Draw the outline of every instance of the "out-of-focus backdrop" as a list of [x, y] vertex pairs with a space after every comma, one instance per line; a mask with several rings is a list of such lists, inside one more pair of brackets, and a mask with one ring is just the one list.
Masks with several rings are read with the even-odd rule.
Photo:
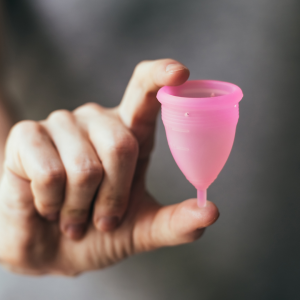
[[[45, 118], [51, 111], [61, 108], [72, 109], [88, 101], [94, 101], [106, 106], [118, 105], [135, 65], [141, 60], [171, 57], [182, 62], [191, 69], [191, 79], [215, 79], [233, 82], [242, 88], [245, 96], [240, 105], [240, 117], [234, 146], [227, 164], [208, 192], [208, 197], [220, 207], [221, 216], [217, 223], [209, 228], [201, 240], [189, 245], [164, 249], [133, 257], [109, 269], [85, 274], [75, 279], [51, 277], [34, 278], [10, 274], [0, 269], [0, 299], [62, 300], [69, 299], [135, 300], [196, 299], [206, 300], [300, 299], [300, 240], [300, 96], [300, 2], [296, 0], [163, 0], [7, 0], [3, 3], [6, 22], [5, 35], [5, 86], [24, 118], [37, 119]], [[151, 192], [164, 204], [174, 203], [195, 196], [195, 191], [176, 166], [168, 148], [162, 123], [159, 118], [158, 123], [156, 145], [148, 177], [148, 185]]]

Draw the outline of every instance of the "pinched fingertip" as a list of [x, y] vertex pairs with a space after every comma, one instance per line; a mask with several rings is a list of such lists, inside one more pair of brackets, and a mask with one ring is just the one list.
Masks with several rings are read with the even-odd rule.
[[189, 69], [183, 64], [177, 61], [169, 59], [164, 59], [166, 60], [161, 60], [157, 62], [153, 72], [155, 72], [154, 76], [157, 86], [173, 86], [180, 85], [187, 81], [189, 77], [190, 73]]
[[198, 206], [197, 201], [196, 199], [192, 199], [185, 201], [186, 205], [185, 209], [190, 211], [189, 213], [197, 226], [198, 224], [197, 228], [204, 228], [209, 226], [216, 222], [220, 215], [220, 213], [217, 207], [213, 202], [209, 201], [207, 201], [205, 206], [201, 207]]
[[178, 204], [175, 210], [171, 222], [171, 228], [176, 232], [178, 237], [180, 237], [184, 240], [187, 239], [188, 241], [193, 240], [201, 236], [204, 231], [201, 230], [213, 224], [218, 219], [219, 215], [218, 209], [215, 204], [208, 200], [205, 207], [198, 207], [197, 203], [197, 199], [190, 199]]

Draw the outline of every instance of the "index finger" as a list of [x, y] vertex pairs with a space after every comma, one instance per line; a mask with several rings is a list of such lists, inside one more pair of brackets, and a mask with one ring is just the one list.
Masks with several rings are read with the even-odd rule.
[[147, 129], [153, 130], [155, 125], [156, 117], [160, 107], [160, 103], [156, 100], [156, 95], [159, 89], [165, 85], [172, 86], [183, 84], [189, 78], [189, 69], [182, 64], [172, 59], [160, 59], [162, 60], [144, 61], [138, 64], [133, 73], [119, 108], [119, 113], [123, 122], [134, 134], [139, 142], [145, 137], [145, 130], [148, 131]]

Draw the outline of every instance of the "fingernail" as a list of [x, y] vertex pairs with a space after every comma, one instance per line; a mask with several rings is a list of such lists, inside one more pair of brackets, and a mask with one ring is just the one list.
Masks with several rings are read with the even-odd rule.
[[115, 229], [119, 222], [119, 218], [116, 216], [110, 217], [110, 216], [108, 217], [102, 217], [98, 220], [97, 224], [97, 228], [103, 231], [111, 231], [111, 230]]
[[182, 70], [187, 69], [184, 65], [176, 63], [175, 64], [171, 64], [167, 65], [166, 70], [167, 73], [172, 73]]
[[50, 221], [57, 221], [59, 217], [59, 213], [57, 212], [58, 213], [54, 213], [46, 215], [45, 218]]
[[85, 224], [73, 224], [71, 225], [66, 225], [65, 230], [66, 233], [68, 237], [72, 239], [76, 239], [80, 238], [83, 234], [85, 229]]

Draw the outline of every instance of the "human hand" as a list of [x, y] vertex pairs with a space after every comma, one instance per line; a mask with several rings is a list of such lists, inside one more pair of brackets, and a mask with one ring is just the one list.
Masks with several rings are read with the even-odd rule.
[[0, 261], [13, 271], [29, 274], [55, 274], [74, 275], [88, 270], [99, 269], [115, 263], [133, 254], [166, 246], [176, 245], [193, 241], [201, 236], [205, 228], [215, 222], [218, 217], [218, 211], [215, 205], [209, 201], [205, 208], [198, 208], [196, 199], [190, 199], [178, 204], [162, 207], [147, 192], [145, 186], [145, 174], [153, 146], [156, 117], [160, 106], [155, 96], [159, 88], [165, 85], [178, 85], [184, 83], [189, 75], [188, 69], [174, 60], [163, 60], [142, 62], [136, 67], [120, 105], [112, 109], [104, 108], [96, 104], [86, 104], [72, 112], [64, 111], [57, 111], [41, 122], [25, 121], [19, 123], [12, 129], [7, 141], [4, 171], [0, 186]]

